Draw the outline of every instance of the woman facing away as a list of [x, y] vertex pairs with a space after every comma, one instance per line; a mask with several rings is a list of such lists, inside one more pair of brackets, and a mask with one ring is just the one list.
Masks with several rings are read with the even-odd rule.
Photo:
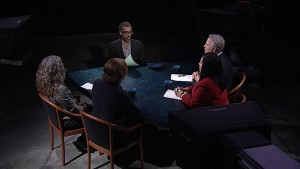
[[191, 108], [198, 107], [203, 107], [229, 104], [229, 101], [227, 97], [227, 92], [225, 88], [225, 84], [222, 76], [223, 70], [221, 61], [218, 55], [213, 53], [205, 53], [200, 60], [199, 65], [199, 76], [197, 76], [196, 83], [188, 87], [179, 87], [175, 88], [175, 95], [181, 98], [183, 103], [187, 106]]
[[[92, 93], [92, 101], [94, 106], [93, 109], [92, 114], [97, 117], [105, 120], [117, 125], [125, 127], [130, 127], [143, 122], [143, 118], [142, 117], [139, 109], [135, 105], [130, 98], [127, 91], [123, 90], [121, 84], [124, 79], [128, 73], [128, 68], [124, 59], [122, 58], [111, 58], [105, 63], [104, 67], [104, 71], [101, 79], [97, 79], [93, 84]], [[138, 132], [136, 133], [131, 133], [121, 132], [114, 129], [114, 141], [113, 143], [115, 148], [121, 147], [128, 144], [134, 140], [139, 136]], [[115, 156], [115, 162], [123, 166], [128, 166], [136, 157], [135, 150], [124, 153]]]
[[[65, 78], [66, 70], [62, 61], [60, 57], [55, 55], [51, 55], [44, 58], [41, 62], [36, 73], [36, 77], [35, 84], [36, 82], [37, 91], [46, 96], [49, 100], [65, 109], [66, 110], [78, 114], [80, 113], [79, 109], [84, 110], [84, 107], [89, 107], [86, 102], [83, 103], [74, 98], [69, 88], [64, 84]], [[70, 117], [70, 119], [66, 125], [65, 123], [65, 127], [71, 129], [83, 127], [83, 124], [81, 118]], [[86, 148], [86, 143], [85, 136], [84, 134], [78, 137], [76, 142], [83, 148]]]
[[93, 109], [92, 114], [98, 117], [115, 124], [126, 127], [132, 126], [142, 121], [142, 117], [139, 109], [135, 105], [130, 98], [127, 91], [123, 90], [121, 84], [124, 79], [128, 73], [128, 68], [123, 58], [111, 58], [105, 63], [104, 68], [104, 72], [101, 79], [96, 80], [93, 84], [92, 95], [92, 101], [94, 106]]

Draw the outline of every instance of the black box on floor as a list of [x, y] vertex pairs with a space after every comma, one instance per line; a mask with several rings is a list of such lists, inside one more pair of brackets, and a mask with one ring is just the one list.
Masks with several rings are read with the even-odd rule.
[[31, 15], [25, 15], [27, 16], [22, 16], [6, 17], [0, 18], [0, 56], [1, 62], [5, 62], [5, 61], [9, 62], [9, 60], [22, 60], [22, 58], [25, 54], [28, 49], [27, 34], [28, 34], [29, 24], [31, 17]]
[[269, 123], [265, 119], [258, 105], [254, 102], [248, 102], [240, 104], [232, 104], [223, 106], [209, 107], [190, 109], [178, 112], [169, 112], [169, 122], [173, 145], [176, 152], [176, 161], [179, 166], [183, 168], [203, 168], [207, 169], [212, 168], [221, 168], [224, 163], [223, 159], [224, 153], [222, 149], [221, 138], [223, 134], [249, 130], [254, 130], [256, 131], [266, 138], [270, 140], [271, 136], [270, 127]]
[[242, 169], [300, 169], [300, 163], [282, 151], [277, 147], [275, 145], [271, 144], [272, 145], [269, 145], [257, 147], [245, 149], [240, 150], [239, 155], [240, 158], [239, 163], [239, 168]]
[[251, 148], [255, 147], [268, 145], [272, 144], [270, 140], [267, 139], [257, 132], [253, 130], [248, 130], [250, 131], [245, 131], [237, 132], [226, 134], [222, 136], [222, 146], [224, 153], [224, 165], [223, 169], [237, 169], [238, 167], [238, 152], [243, 149], [247, 148]]

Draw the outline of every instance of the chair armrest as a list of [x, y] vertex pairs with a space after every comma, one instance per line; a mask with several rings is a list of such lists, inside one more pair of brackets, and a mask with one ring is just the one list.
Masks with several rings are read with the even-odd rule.
[[128, 128], [120, 126], [116, 126], [119, 127], [116, 129], [122, 130], [126, 132], [132, 132], [140, 129], [143, 128], [143, 124], [138, 124], [133, 126]]
[[68, 111], [58, 106], [56, 106], [56, 109], [64, 114], [68, 115], [66, 116], [81, 118], [81, 115], [79, 114]]
[[228, 96], [229, 102], [232, 103], [242, 103], [246, 102], [247, 99], [246, 95], [242, 94], [243, 93], [239, 93], [235, 95], [232, 95]]
[[51, 101], [45, 96], [41, 93], [39, 92], [38, 94], [42, 100], [49, 104], [50, 105], [58, 111], [62, 112], [62, 113], [72, 117], [79, 117], [80, 119], [81, 115], [79, 114], [73, 113], [64, 109], [61, 107], [57, 105]]
[[80, 110], [80, 113], [82, 117], [83, 115], [93, 119], [99, 122], [109, 126], [116, 130], [120, 130], [126, 132], [131, 132], [139, 130], [137, 129], [141, 129], [143, 128], [143, 124], [139, 123], [131, 127], [125, 127], [117, 125], [105, 120], [99, 118], [94, 116], [93, 115], [82, 110]]

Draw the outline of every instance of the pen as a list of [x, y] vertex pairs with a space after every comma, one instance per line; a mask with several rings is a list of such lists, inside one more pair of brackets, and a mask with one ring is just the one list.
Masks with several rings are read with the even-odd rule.
[[178, 77], [182, 77], [186, 75], [184, 74], [179, 74]]

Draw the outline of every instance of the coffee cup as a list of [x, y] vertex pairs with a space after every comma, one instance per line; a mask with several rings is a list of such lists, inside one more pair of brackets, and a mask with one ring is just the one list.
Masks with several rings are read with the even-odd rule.
[[172, 68], [172, 73], [176, 74], [180, 73], [180, 67], [181, 69], [180, 65], [173, 65]]
[[130, 98], [134, 98], [136, 94], [136, 88], [128, 88], [127, 91], [130, 97]]
[[170, 89], [171, 86], [173, 82], [172, 80], [165, 80], [164, 83], [164, 88], [166, 89]]

